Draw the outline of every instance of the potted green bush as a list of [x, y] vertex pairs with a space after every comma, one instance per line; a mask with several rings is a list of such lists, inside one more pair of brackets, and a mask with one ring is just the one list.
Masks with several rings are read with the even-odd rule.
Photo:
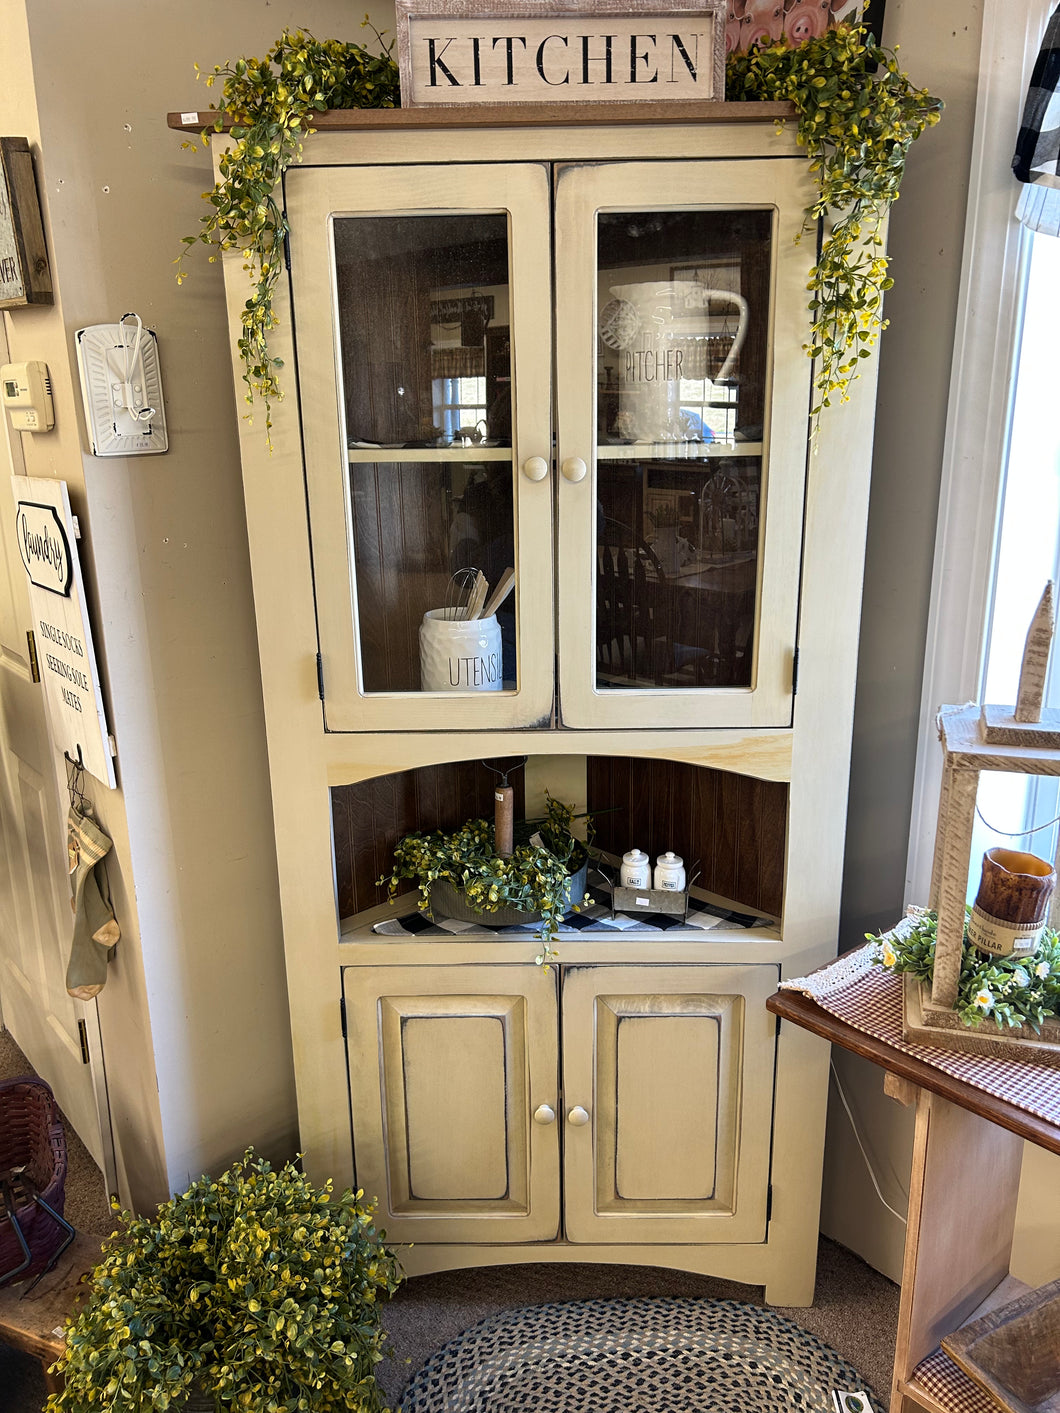
[[434, 906], [446, 916], [475, 917], [495, 925], [539, 921], [542, 947], [536, 963], [546, 966], [557, 956], [553, 946], [562, 917], [590, 900], [585, 887], [589, 856], [587, 847], [571, 833], [575, 808], [547, 795], [545, 820], [525, 822], [516, 829], [516, 847], [509, 857], [495, 853], [493, 823], [485, 819], [470, 820], [455, 831], [413, 832], [403, 837], [395, 847], [392, 874], [381, 879], [393, 903], [402, 879], [416, 880], [420, 895], [417, 906], [430, 916]]
[[88, 1299], [66, 1325], [66, 1349], [54, 1368], [66, 1378], [64, 1392], [50, 1396], [45, 1413], [97, 1408], [122, 1413], [185, 1409], [249, 1409], [256, 1413], [327, 1413], [344, 1409], [375, 1413], [386, 1406], [372, 1372], [383, 1354], [379, 1304], [396, 1289], [400, 1279], [396, 1260], [372, 1225], [372, 1210], [350, 1191], [334, 1199], [329, 1182], [319, 1189], [290, 1163], [277, 1171], [250, 1151], [218, 1178], [202, 1177], [147, 1218], [121, 1213], [122, 1226], [105, 1244], [103, 1257], [88, 1278]]

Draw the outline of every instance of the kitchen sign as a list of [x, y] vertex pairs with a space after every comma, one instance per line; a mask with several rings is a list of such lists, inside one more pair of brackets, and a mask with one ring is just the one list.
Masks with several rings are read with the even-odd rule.
[[403, 107], [687, 100], [724, 98], [726, 0], [588, 0], [581, 4], [534, 5], [521, 0], [395, 0], [402, 103]]
[[38, 666], [47, 704], [52, 745], [112, 789], [116, 784], [108, 730], [99, 685], [91, 629], [87, 615], [73, 521], [66, 484], [55, 479], [12, 477], [16, 505], [13, 529], [18, 552], [27, 573], [33, 636]]

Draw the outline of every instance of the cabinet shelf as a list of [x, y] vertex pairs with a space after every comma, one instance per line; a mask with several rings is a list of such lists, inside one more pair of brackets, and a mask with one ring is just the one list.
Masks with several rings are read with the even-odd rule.
[[672, 442], [599, 445], [597, 452], [597, 460], [679, 460], [730, 459], [738, 457], [761, 457], [763, 453], [763, 442], [750, 442], [678, 443]]
[[[677, 443], [671, 442], [600, 445], [597, 451], [597, 460], [675, 460], [730, 459], [738, 457], [762, 457], [763, 442]], [[432, 447], [352, 446], [347, 449], [350, 464], [396, 462], [503, 462], [512, 460], [512, 447]]]
[[512, 458], [512, 447], [484, 447], [480, 446], [464, 447], [382, 447], [359, 446], [348, 448], [348, 461], [352, 464], [429, 462], [427, 463], [510, 462]]
[[[701, 921], [685, 924], [674, 918], [669, 926], [654, 925], [646, 918], [620, 913], [614, 921], [607, 905], [598, 894], [594, 907], [600, 913], [595, 919], [582, 912], [578, 925], [561, 928], [557, 944], [568, 951], [580, 941], [599, 943], [642, 943], [647, 939], [655, 943], [694, 944], [776, 942], [780, 940], [779, 924], [769, 917], [756, 917], [752, 926], [741, 920], [751, 916], [747, 911], [693, 897], [688, 915]], [[476, 943], [490, 946], [500, 943], [536, 943], [537, 927], [530, 923], [523, 929], [469, 926], [466, 930], [451, 932], [442, 925], [424, 927], [419, 921], [416, 891], [400, 896], [393, 905], [385, 903], [340, 920], [340, 944], [407, 945], [423, 942], [434, 948], [447, 941], [465, 948]], [[412, 919], [419, 925], [406, 932], [401, 923]], [[380, 924], [393, 924], [384, 931]]]

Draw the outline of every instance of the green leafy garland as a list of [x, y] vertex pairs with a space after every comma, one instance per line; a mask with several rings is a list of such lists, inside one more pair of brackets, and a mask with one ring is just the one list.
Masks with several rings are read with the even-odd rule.
[[[242, 333], [238, 345], [244, 368], [245, 400], [252, 404], [256, 394], [264, 403], [267, 432], [271, 431], [271, 404], [282, 396], [277, 374], [283, 361], [268, 354], [268, 336], [277, 323], [273, 308], [274, 294], [283, 267], [282, 248], [289, 227], [277, 194], [285, 170], [300, 159], [314, 113], [343, 108], [393, 108], [399, 105], [398, 69], [377, 30], [373, 31], [384, 52], [375, 55], [359, 45], [335, 40], [319, 41], [303, 31], [286, 29], [264, 59], [242, 59], [216, 67], [204, 78], [208, 87], [223, 79], [217, 122], [200, 135], [207, 146], [212, 132], [223, 132], [226, 119], [231, 121], [231, 145], [219, 160], [219, 182], [203, 196], [213, 208], [202, 218], [199, 233], [182, 238], [186, 249], [178, 259], [178, 284], [187, 277], [183, 262], [191, 247], [199, 243], [212, 247], [211, 262], [223, 251], [241, 250], [253, 290], [241, 313]], [[186, 141], [183, 146], [197, 150], [195, 143]]]
[[372, 1227], [372, 1212], [350, 1192], [333, 1199], [330, 1182], [318, 1189], [290, 1163], [277, 1172], [250, 1150], [217, 1180], [204, 1176], [145, 1218], [122, 1212], [122, 1228], [107, 1240], [102, 1258], [88, 1278], [88, 1297], [78, 1313], [66, 1321], [66, 1347], [56, 1366], [65, 1378], [65, 1389], [48, 1400], [46, 1413], [80, 1413], [90, 1408], [120, 1413], [147, 1413], [182, 1407], [193, 1388], [213, 1397], [219, 1408], [251, 1408], [267, 1413], [298, 1409], [313, 1413], [380, 1413], [386, 1405], [373, 1375], [385, 1340], [380, 1324], [380, 1305], [401, 1280], [395, 1259]]
[[941, 101], [910, 84], [892, 51], [882, 48], [860, 27], [841, 25], [792, 49], [785, 40], [728, 58], [726, 95], [730, 100], [791, 101], [798, 113], [797, 141], [807, 149], [819, 192], [805, 216], [804, 231], [824, 219], [825, 232], [818, 259], [810, 274], [812, 329], [806, 352], [817, 361], [815, 420], [837, 393], [841, 402], [849, 400], [849, 387], [886, 324], [882, 317], [883, 293], [892, 286], [881, 227], [889, 208], [897, 198], [911, 142], [940, 119]]
[[[520, 842], [510, 857], [496, 855], [493, 824], [485, 819], [471, 820], [456, 831], [410, 832], [395, 847], [392, 873], [378, 880], [380, 886], [387, 885], [389, 900], [394, 902], [401, 879], [416, 879], [419, 892], [418, 908], [429, 915], [431, 885], [438, 879], [446, 880], [463, 893], [470, 907], [489, 914], [507, 908], [541, 913], [541, 951], [535, 961], [546, 968], [557, 957], [553, 944], [565, 912], [570, 908], [569, 889], [571, 874], [577, 871], [585, 854], [584, 846], [572, 835], [573, 807], [546, 795], [546, 820], [539, 831], [543, 843]], [[588, 894], [572, 906], [576, 912], [589, 898]]]
[[[965, 1024], [974, 1025], [991, 1015], [999, 1029], [1027, 1025], [1037, 1032], [1047, 1017], [1060, 1016], [1060, 934], [1047, 928], [1035, 953], [1022, 958], [987, 957], [969, 944], [965, 933], [956, 1009]], [[882, 964], [896, 972], [909, 972], [928, 984], [932, 981], [937, 930], [937, 912], [924, 911], [911, 927], [903, 927], [878, 938], [866, 933], [869, 940], [878, 942]]]

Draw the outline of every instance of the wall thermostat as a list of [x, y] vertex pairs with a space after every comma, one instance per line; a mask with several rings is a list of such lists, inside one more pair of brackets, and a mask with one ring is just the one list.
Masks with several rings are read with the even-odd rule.
[[54, 427], [54, 414], [51, 382], [47, 364], [41, 360], [6, 364], [0, 367], [0, 399], [7, 410], [13, 430], [33, 432], [48, 431]]

